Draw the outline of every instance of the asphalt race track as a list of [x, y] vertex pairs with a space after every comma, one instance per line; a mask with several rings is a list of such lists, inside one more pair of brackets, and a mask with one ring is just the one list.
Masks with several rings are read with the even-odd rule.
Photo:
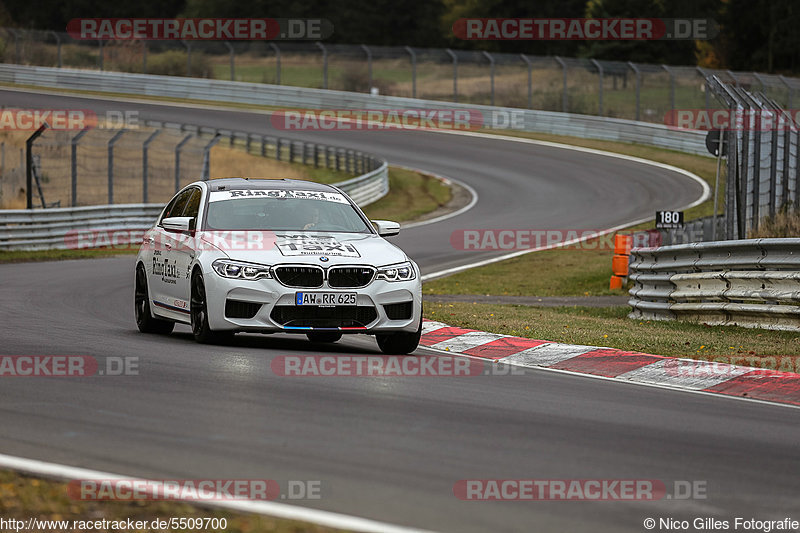
[[[139, 376], [75, 378], [5, 378], [0, 385], [0, 453], [154, 479], [249, 478], [322, 481], [322, 498], [292, 503], [399, 524], [444, 531], [642, 531], [645, 517], [781, 519], [798, 511], [800, 414], [797, 409], [625, 384], [547, 371], [527, 370], [522, 374], [451, 378], [403, 378], [279, 377], [269, 367], [276, 356], [330, 353], [377, 354], [373, 339], [357, 337], [330, 346], [312, 345], [302, 337], [238, 335], [230, 347], [195, 345], [186, 326], [168, 337], [146, 336], [136, 331], [132, 304], [133, 256], [87, 261], [0, 265], [0, 355], [80, 355], [139, 358]], [[604, 228], [690, 203], [700, 195], [700, 187], [678, 174], [645, 165], [588, 154], [503, 141], [432, 133], [303, 133], [303, 137], [378, 153], [396, 164], [421, 168], [460, 179], [476, 189], [481, 200], [470, 212], [437, 224], [407, 230], [395, 240], [429, 272], [474, 260], [480, 256], [451, 250], [449, 234], [459, 228]], [[701, 481], [707, 484], [707, 498], [647, 502], [465, 502], [454, 497], [453, 486], [460, 479], [641, 479]], [[271, 131], [264, 115], [99, 101], [0, 91], [5, 106], [139, 110], [143, 118], [182, 121], [262, 133]]]

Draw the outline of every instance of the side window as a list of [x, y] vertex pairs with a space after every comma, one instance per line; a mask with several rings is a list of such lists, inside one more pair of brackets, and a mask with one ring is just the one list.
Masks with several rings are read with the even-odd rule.
[[[165, 210], [162, 219], [177, 216], [181, 216], [191, 195], [195, 189], [190, 189], [183, 192], [173, 199]], [[159, 225], [161, 225], [161, 221], [159, 221]]]
[[194, 219], [192, 230], [196, 226], [202, 194], [201, 190], [196, 188], [192, 188], [192, 193], [185, 207], [181, 216], [186, 217], [193, 217]]

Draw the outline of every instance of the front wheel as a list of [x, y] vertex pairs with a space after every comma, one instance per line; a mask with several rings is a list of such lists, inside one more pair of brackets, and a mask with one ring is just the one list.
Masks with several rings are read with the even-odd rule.
[[190, 313], [192, 332], [194, 337], [197, 342], [205, 344], [218, 344], [223, 343], [229, 340], [233, 337], [233, 332], [228, 332], [212, 331], [208, 322], [208, 316], [206, 294], [203, 278], [201, 274], [195, 273], [192, 277], [191, 288]]
[[135, 317], [138, 329], [143, 333], [169, 334], [174, 330], [175, 322], [155, 318], [151, 315], [146, 273], [144, 267], [141, 263], [136, 266], [135, 285]]
[[422, 330], [422, 321], [420, 318], [420, 323], [417, 331], [412, 333], [404, 332], [381, 334], [376, 334], [376, 339], [379, 347], [384, 354], [389, 355], [405, 355], [411, 353], [417, 349], [420, 341]]

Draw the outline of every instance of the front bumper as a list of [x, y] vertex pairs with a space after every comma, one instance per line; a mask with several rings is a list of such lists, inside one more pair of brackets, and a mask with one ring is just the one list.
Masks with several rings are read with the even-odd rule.
[[[330, 288], [326, 283], [323, 287], [311, 289], [287, 287], [275, 279], [264, 279], [253, 281], [224, 278], [210, 269], [204, 273], [209, 324], [212, 330], [231, 331], [306, 333], [312, 331], [338, 331], [345, 333], [416, 332], [419, 326], [422, 310], [421, 282], [418, 275], [415, 280], [395, 282], [374, 279], [367, 287], [350, 289]], [[296, 292], [357, 292], [357, 307], [320, 308], [295, 305]], [[396, 304], [410, 303], [410, 314]]]

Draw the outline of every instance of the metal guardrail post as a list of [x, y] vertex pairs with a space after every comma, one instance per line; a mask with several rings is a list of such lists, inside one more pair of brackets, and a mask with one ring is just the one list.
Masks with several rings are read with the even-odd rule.
[[114, 188], [113, 184], [114, 180], [114, 145], [128, 130], [123, 128], [113, 135], [108, 142], [107, 149], [107, 162], [108, 184], [108, 204], [113, 205], [113, 194]]
[[210, 177], [210, 152], [214, 145], [215, 145], [221, 140], [221, 136], [217, 133], [206, 145], [203, 149], [203, 160], [201, 174], [201, 179], [204, 181], [208, 181]]
[[62, 68], [62, 42], [60, 37], [57, 32], [53, 31], [47, 32], [52, 35], [55, 39], [57, 44], [57, 64], [58, 68]]
[[675, 76], [673, 71], [666, 65], [661, 64], [662, 70], [664, 70], [668, 73], [670, 80], [670, 110], [673, 111], [675, 110]]
[[176, 145], [175, 152], [175, 173], [174, 177], [175, 193], [180, 189], [180, 157], [183, 146], [193, 138], [194, 134], [190, 133], [182, 140]]
[[490, 64], [490, 73], [491, 95], [491, 105], [494, 106], [495, 104], [495, 61], [492, 55], [488, 51], [483, 51], [483, 55], [489, 60]]
[[568, 111], [567, 75], [567, 66], [563, 59], [558, 56], [554, 56], [554, 60], [562, 67], [563, 73], [562, 103], [562, 111], [567, 114]]
[[149, 144], [160, 134], [162, 130], [156, 130], [143, 142], [142, 153], [142, 172], [143, 180], [142, 187], [143, 203], [147, 203], [149, 195], [148, 191], [149, 177], [149, 173], [148, 169], [149, 165], [148, 156]]
[[524, 54], [520, 54], [521, 59], [526, 63], [527, 69], [527, 87], [528, 105], [528, 109], [533, 109], [532, 102], [532, 63], [528, 57]]
[[327, 48], [320, 42], [318, 41], [314, 43], [322, 52], [323, 56], [323, 84], [322, 89], [328, 89], [328, 53]]
[[233, 47], [229, 41], [223, 41], [223, 44], [227, 47], [229, 51], [230, 73], [230, 80], [235, 82], [235, 51]]
[[367, 58], [368, 70], [368, 82], [367, 93], [371, 93], [373, 82], [373, 71], [372, 54], [370, 49], [365, 44], [361, 44], [360, 47], [365, 53]]
[[77, 206], [77, 183], [78, 179], [77, 166], [77, 149], [80, 139], [91, 130], [87, 128], [82, 130], [72, 138], [70, 142], [71, 148], [71, 206]]
[[452, 59], [453, 71], [453, 101], [457, 103], [458, 101], [458, 83], [457, 85], [458, 77], [458, 59], [456, 54], [449, 48], [445, 50]]
[[280, 49], [276, 43], [270, 41], [269, 45], [271, 49], [275, 52], [276, 58], [276, 80], [275, 84], [280, 86], [281, 82], [281, 53]]
[[417, 67], [416, 54], [413, 49], [409, 46], [405, 46], [404, 48], [409, 54], [411, 59], [412, 69], [412, 97], [416, 99], [417, 93]]
[[603, 115], [603, 94], [604, 72], [602, 65], [595, 59], [591, 59], [591, 61], [595, 66], [597, 68], [598, 74], [598, 115], [601, 116]]
[[[33, 157], [32, 150], [33, 144], [44, 132], [50, 126], [46, 123], [44, 123], [26, 140], [26, 201], [27, 209], [32, 209], [33, 207], [32, 197], [33, 179]], [[45, 207], [44, 199], [42, 197], [42, 207]]]

